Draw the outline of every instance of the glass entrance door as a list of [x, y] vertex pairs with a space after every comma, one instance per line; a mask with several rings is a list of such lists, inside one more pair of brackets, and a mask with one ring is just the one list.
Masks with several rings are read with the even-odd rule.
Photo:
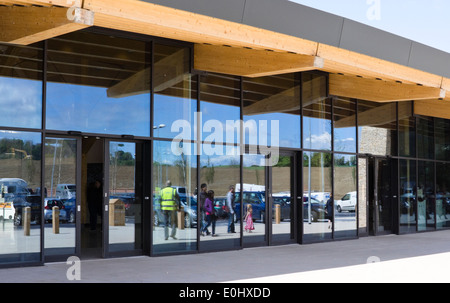
[[243, 208], [242, 219], [243, 241], [244, 247], [254, 246], [283, 244], [295, 242], [297, 237], [296, 226], [297, 218], [296, 214], [297, 210], [296, 205], [297, 188], [294, 187], [298, 182], [296, 166], [296, 154], [288, 152], [280, 154], [278, 163], [272, 166], [268, 165], [269, 161], [264, 155], [256, 154], [244, 154], [243, 185], [242, 191], [239, 187], [236, 191], [237, 201], [240, 201], [240, 195], [242, 195]]
[[77, 138], [52, 137], [46, 137], [44, 142], [45, 172], [44, 190], [39, 189], [40, 193], [44, 195], [44, 247], [46, 260], [57, 259], [63, 258], [71, 255], [78, 254], [79, 250], [77, 244], [77, 227], [79, 224], [79, 196], [77, 194], [79, 179], [78, 181], [79, 171], [78, 158], [80, 143]]
[[269, 169], [269, 209], [271, 209], [272, 216], [270, 229], [271, 237], [271, 244], [286, 243], [294, 242], [296, 238], [295, 226], [296, 216], [295, 217], [296, 209], [297, 194], [294, 185], [298, 183], [295, 170], [295, 153], [288, 153], [284, 154], [281, 154], [277, 164]]
[[142, 144], [133, 142], [127, 142], [109, 141], [107, 145], [107, 150], [105, 162], [105, 172], [107, 184], [107, 195], [105, 203], [105, 208], [106, 214], [105, 219], [107, 234], [107, 251], [108, 255], [117, 253], [136, 254], [142, 254], [143, 243], [142, 242], [142, 200]]
[[393, 165], [395, 160], [383, 158], [371, 158], [369, 161], [369, 172], [370, 176], [369, 185], [369, 233], [372, 235], [380, 235], [394, 233], [394, 217], [395, 215], [394, 206], [397, 199], [395, 192], [394, 180], [396, 180], [396, 176], [394, 167]]

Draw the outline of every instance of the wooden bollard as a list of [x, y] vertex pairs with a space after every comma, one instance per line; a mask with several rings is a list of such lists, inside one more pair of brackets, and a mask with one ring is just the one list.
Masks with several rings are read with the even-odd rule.
[[281, 220], [281, 208], [279, 204], [275, 205], [275, 218], [276, 224], [280, 224]]
[[55, 234], [59, 234], [59, 221], [60, 211], [58, 206], [54, 206], [52, 209], [52, 219], [53, 233]]
[[177, 217], [178, 225], [178, 229], [183, 230], [184, 230], [185, 227], [184, 224], [185, 219], [184, 208], [182, 205], [180, 209], [178, 212], [178, 219]]
[[31, 207], [24, 207], [23, 210], [22, 217], [23, 215], [23, 221], [24, 235], [26, 236], [30, 236], [31, 216]]

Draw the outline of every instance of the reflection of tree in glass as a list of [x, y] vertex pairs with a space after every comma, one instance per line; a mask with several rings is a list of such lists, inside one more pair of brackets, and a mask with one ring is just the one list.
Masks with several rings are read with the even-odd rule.
[[214, 183], [214, 179], [215, 171], [214, 165], [211, 164], [210, 158], [208, 155], [207, 165], [203, 166], [202, 171], [206, 180], [208, 184]]

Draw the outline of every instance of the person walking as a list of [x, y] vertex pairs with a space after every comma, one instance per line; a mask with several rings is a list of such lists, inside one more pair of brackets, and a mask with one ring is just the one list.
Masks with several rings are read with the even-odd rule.
[[235, 200], [235, 190], [233, 185], [230, 185], [229, 190], [226, 197], [226, 210], [228, 214], [228, 233], [237, 233], [235, 232], [234, 215], [234, 210], [235, 204], [234, 206]]
[[210, 190], [209, 189], [205, 202], [204, 206], [205, 214], [205, 221], [203, 227], [201, 231], [201, 235], [204, 236], [205, 231], [207, 236], [211, 234], [208, 230], [208, 226], [212, 225], [212, 234], [213, 237], [217, 236], [215, 233], [216, 219], [215, 215], [214, 202], [214, 191]]
[[326, 215], [325, 217], [328, 221], [328, 229], [330, 229], [332, 228], [334, 212], [333, 206], [334, 206], [333, 200], [333, 196], [331, 194], [330, 197], [327, 201], [326, 204]]
[[200, 209], [200, 226], [203, 226], [205, 223], [205, 219], [206, 219], [204, 207], [205, 201], [207, 197], [207, 184], [203, 183], [200, 187], [200, 191], [198, 195], [198, 201]]
[[166, 183], [166, 187], [161, 190], [161, 209], [164, 215], [165, 225], [164, 230], [165, 240], [168, 240], [169, 236], [169, 224], [172, 228], [171, 237], [176, 240], [177, 222], [177, 211], [180, 209], [179, 204], [179, 197], [176, 189], [171, 187], [172, 185], [170, 179]]

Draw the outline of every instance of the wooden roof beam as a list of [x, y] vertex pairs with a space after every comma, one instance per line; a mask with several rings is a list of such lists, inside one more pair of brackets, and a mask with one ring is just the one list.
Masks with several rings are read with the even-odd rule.
[[3, 42], [15, 44], [27, 45], [82, 29], [94, 25], [94, 13], [84, 9], [75, 7], [70, 8], [58, 7], [37, 7], [33, 6], [27, 7], [20, 7], [16, 6], [8, 7], [0, 7], [0, 27], [2, 30], [0, 33], [0, 41]]
[[407, 84], [390, 81], [371, 79], [334, 74], [330, 74], [329, 83], [329, 91], [330, 95], [352, 98], [377, 102], [409, 101], [414, 100], [434, 99], [445, 98], [446, 94], [445, 90], [438, 87], [430, 87], [411, 84]]
[[323, 60], [319, 57], [289, 53], [282, 53], [264, 50], [258, 50], [246, 48], [240, 48], [224, 46], [196, 44], [194, 50], [194, 68], [199, 70], [249, 77], [258, 77], [313, 70], [318, 69], [323, 67]]

